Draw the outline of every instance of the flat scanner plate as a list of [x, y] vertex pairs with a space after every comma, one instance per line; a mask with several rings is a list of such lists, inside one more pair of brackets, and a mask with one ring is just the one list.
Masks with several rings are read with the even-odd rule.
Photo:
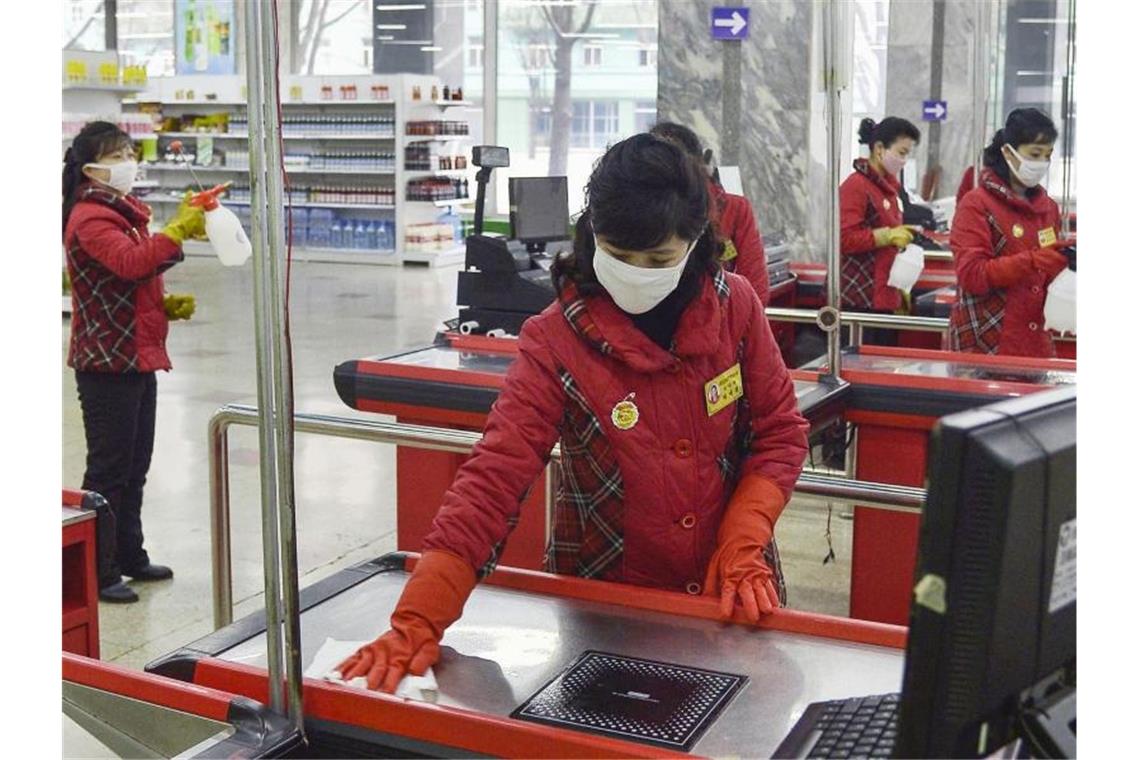
[[511, 714], [513, 718], [585, 731], [687, 752], [717, 717], [730, 700], [749, 680], [744, 676], [595, 651], [587, 651]]

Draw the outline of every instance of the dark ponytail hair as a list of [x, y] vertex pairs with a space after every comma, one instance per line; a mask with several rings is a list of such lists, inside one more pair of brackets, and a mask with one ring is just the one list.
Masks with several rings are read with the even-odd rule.
[[658, 122], [649, 130], [649, 134], [675, 143], [691, 156], [699, 159], [703, 159], [703, 151], [701, 143], [695, 132], [687, 126], [673, 122]]
[[601, 289], [593, 269], [594, 234], [602, 235], [619, 248], [636, 251], [654, 248], [674, 234], [689, 242], [699, 237], [683, 276], [690, 277], [692, 273], [716, 268], [715, 232], [708, 229], [708, 179], [699, 162], [674, 143], [643, 132], [612, 145], [595, 165], [586, 188], [586, 208], [576, 222], [572, 253], [558, 258], [550, 270], [557, 290], [568, 280], [575, 283], [582, 294], [596, 293]]
[[1001, 177], [1006, 184], [1011, 183], [1011, 173], [1002, 151], [1003, 145], [1008, 144], [1016, 150], [1019, 146], [1032, 143], [1054, 143], [1059, 133], [1050, 117], [1038, 109], [1030, 107], [1016, 109], [1010, 112], [1003, 128], [996, 131], [990, 144], [985, 149], [983, 155], [983, 165]]
[[917, 127], [908, 120], [898, 117], [889, 116], [877, 123], [872, 118], [865, 118], [861, 121], [858, 131], [859, 143], [864, 144], [871, 148], [878, 142], [882, 142], [885, 148], [890, 148], [899, 137], [909, 137], [917, 144], [921, 139], [921, 134]]
[[82, 170], [85, 165], [98, 162], [99, 157], [116, 151], [125, 146], [132, 146], [131, 136], [114, 124], [104, 121], [96, 121], [86, 124], [73, 140], [64, 157], [63, 178], [63, 211], [62, 222], [65, 231], [70, 213], [76, 201], [78, 188], [87, 179]]

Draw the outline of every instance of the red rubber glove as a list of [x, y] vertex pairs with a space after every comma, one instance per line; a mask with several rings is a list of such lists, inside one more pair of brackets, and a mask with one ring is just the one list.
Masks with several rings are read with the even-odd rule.
[[986, 262], [985, 267], [985, 274], [992, 288], [1008, 288], [1033, 273], [1034, 266], [1032, 252], [1023, 252], [1015, 254], [999, 256]]
[[423, 553], [399, 600], [390, 620], [391, 629], [372, 642], [364, 646], [336, 667], [345, 680], [366, 675], [368, 689], [393, 693], [405, 675], [422, 676], [440, 657], [439, 643], [446, 628], [461, 616], [464, 604], [476, 584], [475, 572], [466, 561], [446, 551], [433, 550]]
[[748, 619], [754, 623], [780, 606], [779, 597], [773, 581], [772, 571], [763, 559], [762, 552], [772, 538], [774, 524], [785, 504], [783, 493], [775, 484], [760, 475], [752, 474], [741, 480], [733, 494], [718, 530], [718, 546], [709, 563], [704, 588], [707, 595], [719, 595], [721, 600], [720, 613], [723, 618], [730, 619], [738, 598]]
[[1034, 267], [1045, 274], [1051, 279], [1068, 267], [1068, 258], [1050, 246], [1049, 248], [1037, 249], [1030, 252]]

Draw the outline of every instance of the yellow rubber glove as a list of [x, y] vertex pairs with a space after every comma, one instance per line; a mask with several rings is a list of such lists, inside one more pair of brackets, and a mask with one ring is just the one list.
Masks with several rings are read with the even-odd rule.
[[189, 320], [195, 311], [196, 305], [194, 297], [188, 294], [169, 294], [164, 297], [164, 309], [168, 319], [172, 321], [183, 320]]
[[188, 205], [192, 194], [188, 191], [171, 219], [163, 229], [162, 233], [180, 245], [187, 239], [204, 237], [205, 233], [205, 214], [201, 207]]
[[904, 248], [912, 242], [914, 238], [914, 232], [905, 226], [896, 226], [898, 227], [890, 228], [888, 238], [890, 244], [900, 249]]

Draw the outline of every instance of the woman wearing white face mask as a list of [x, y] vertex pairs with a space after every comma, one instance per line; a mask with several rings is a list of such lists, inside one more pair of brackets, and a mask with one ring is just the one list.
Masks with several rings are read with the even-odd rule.
[[[907, 120], [896, 117], [888, 117], [877, 123], [870, 119], [863, 119], [859, 131], [860, 143], [868, 145], [868, 157], [854, 160], [854, 172], [845, 179], [839, 188], [840, 204], [841, 290], [842, 307], [847, 310], [894, 313], [902, 304], [901, 292], [888, 284], [895, 256], [913, 240], [913, 232], [904, 225], [898, 175], [920, 140], [919, 130]], [[865, 335], [866, 342], [877, 343], [894, 342], [894, 333], [868, 330]]]
[[172, 578], [171, 569], [151, 563], [143, 544], [141, 517], [143, 489], [153, 447], [156, 395], [155, 371], [172, 368], [165, 349], [168, 315], [165, 307], [161, 272], [181, 260], [183, 239], [204, 234], [204, 212], [184, 203], [160, 234], [149, 233], [150, 209], [129, 195], [137, 171], [131, 137], [110, 122], [89, 122], [67, 151], [63, 173], [63, 238], [72, 290], [72, 315], [68, 363], [75, 371], [87, 445], [87, 463], [83, 486], [106, 497], [110, 509], [97, 525], [100, 599], [107, 602], [137, 602], [137, 594], [123, 582], [122, 574], [140, 581]]
[[959, 351], [1041, 357], [1055, 357], [1054, 342], [1044, 326], [1044, 306], [1049, 284], [1069, 263], [1059, 251], [1059, 208], [1040, 185], [1047, 175], [1057, 131], [1049, 117], [1033, 107], [1013, 110], [985, 152], [979, 186], [966, 194], [955, 211], [950, 240], [958, 278], [958, 299], [951, 311], [951, 349]]
[[545, 568], [550, 572], [715, 596], [726, 618], [735, 610], [754, 622], [781, 604], [785, 595], [772, 531], [800, 472], [806, 452], [806, 424], [797, 409], [793, 386], [754, 289], [745, 278], [723, 272], [714, 260], [719, 251], [707, 222], [708, 182], [702, 167], [672, 143], [642, 133], [612, 146], [596, 165], [588, 184], [588, 206], [577, 223], [573, 253], [552, 268], [558, 299], [522, 327], [516, 359], [488, 419], [481, 442], [458, 473], [424, 541], [423, 554], [390, 620], [390, 630], [339, 665], [346, 679], [366, 675], [370, 687], [392, 692], [406, 671], [418, 675], [437, 660], [443, 630], [458, 618], [477, 578], [491, 569], [529, 488], [541, 472], [555, 442], [561, 442], [560, 486]]

